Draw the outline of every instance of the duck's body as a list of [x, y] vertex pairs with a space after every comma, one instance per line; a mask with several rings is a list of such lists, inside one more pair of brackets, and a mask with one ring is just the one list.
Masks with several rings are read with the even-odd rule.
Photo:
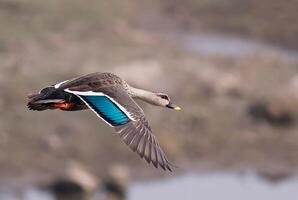
[[142, 110], [135, 102], [132, 98], [138, 98], [155, 105], [164, 106], [177, 110], [181, 109], [171, 103], [167, 95], [159, 93], [155, 93], [131, 87], [123, 80], [114, 74], [108, 73], [93, 73], [70, 80], [64, 81], [55, 85], [49, 86], [43, 89], [37, 94], [29, 96], [28, 108], [31, 110], [59, 109], [67, 111], [73, 111], [86, 109], [90, 108], [95, 114], [116, 130], [116, 131], [124, 141], [132, 150], [137, 152], [142, 158], [144, 157], [148, 163], [152, 162], [155, 167], [159, 166], [165, 169], [171, 170], [171, 165], [160, 147], [156, 138], [155, 138]]

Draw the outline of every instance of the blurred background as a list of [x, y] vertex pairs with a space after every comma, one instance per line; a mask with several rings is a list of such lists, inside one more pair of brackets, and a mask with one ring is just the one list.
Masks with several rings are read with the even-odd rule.
[[[0, 0], [0, 199], [7, 200], [116, 199], [142, 200], [151, 199], [206, 199], [210, 200], [221, 199], [292, 199], [298, 196], [298, 122], [298, 25], [297, 1], [263, 0], [120, 0]], [[183, 112], [175, 112], [139, 102], [144, 110], [153, 130], [170, 159], [179, 167], [171, 174], [148, 165], [131, 151], [112, 130], [90, 111], [74, 112], [51, 111], [37, 112], [28, 111], [26, 107], [28, 94], [39, 91], [42, 87], [81, 75], [98, 71], [116, 73], [132, 85], [154, 91], [167, 93], [175, 103], [183, 108]]]

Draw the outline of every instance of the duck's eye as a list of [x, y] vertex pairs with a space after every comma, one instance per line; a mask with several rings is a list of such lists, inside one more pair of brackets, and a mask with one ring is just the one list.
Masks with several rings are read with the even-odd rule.
[[161, 97], [161, 98], [169, 101], [170, 99], [168, 96], [168, 95], [161, 93], [159, 93], [158, 96]]

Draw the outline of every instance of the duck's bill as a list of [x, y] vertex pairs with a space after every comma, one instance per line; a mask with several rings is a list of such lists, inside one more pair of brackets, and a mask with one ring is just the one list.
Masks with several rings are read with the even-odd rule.
[[172, 103], [170, 103], [165, 107], [171, 108], [169, 109], [173, 109], [177, 111], [183, 110], [180, 108], [180, 107]]

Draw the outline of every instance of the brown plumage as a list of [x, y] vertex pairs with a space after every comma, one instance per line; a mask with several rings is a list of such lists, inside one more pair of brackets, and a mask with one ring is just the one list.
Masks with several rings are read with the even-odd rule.
[[[80, 110], [89, 108], [107, 123], [112, 126], [126, 144], [135, 152], [136, 152], [149, 163], [152, 163], [156, 168], [161, 167], [162, 169], [172, 171], [172, 165], [161, 148], [156, 138], [153, 134], [148, 122], [143, 111], [132, 98], [138, 98], [152, 104], [171, 108], [176, 110], [180, 110], [180, 108], [171, 103], [169, 97], [165, 94], [159, 93], [155, 93], [131, 87], [123, 80], [114, 74], [108, 73], [93, 73], [54, 85], [42, 89], [40, 93], [29, 96], [28, 108], [32, 110], [60, 109], [69, 111]], [[98, 103], [101, 99], [109, 102], [102, 105]], [[107, 111], [108, 107], [111, 109]]]

